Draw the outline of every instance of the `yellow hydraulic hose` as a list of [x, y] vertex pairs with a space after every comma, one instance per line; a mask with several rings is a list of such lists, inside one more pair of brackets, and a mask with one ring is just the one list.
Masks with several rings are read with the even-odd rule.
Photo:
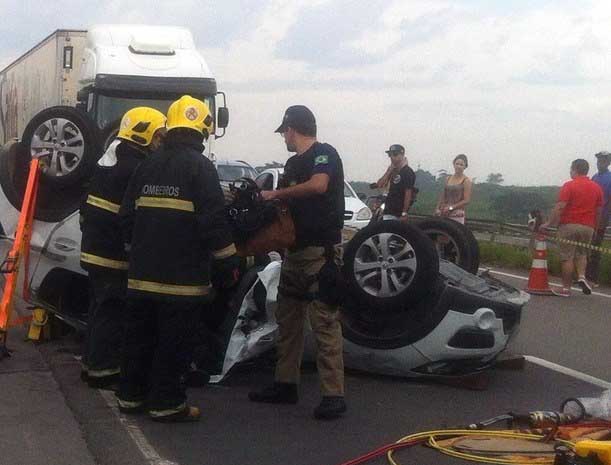
[[[488, 457], [480, 455], [468, 454], [438, 445], [435, 439], [456, 436], [480, 436], [499, 437], [513, 439], [523, 439], [535, 441], [540, 441], [546, 438], [542, 435], [517, 432], [512, 430], [470, 430], [456, 429], [454, 430], [440, 430], [421, 432], [406, 436], [398, 440], [396, 444], [417, 440], [428, 439], [428, 445], [447, 455], [477, 462], [485, 463], [514, 465], [521, 464], [553, 464], [555, 457], [540, 457], [529, 459], [504, 459], [496, 457]], [[400, 465], [393, 457], [393, 449], [387, 453], [387, 459], [391, 465]], [[556, 439], [555, 443], [562, 444], [574, 450], [574, 443], [568, 441]]]

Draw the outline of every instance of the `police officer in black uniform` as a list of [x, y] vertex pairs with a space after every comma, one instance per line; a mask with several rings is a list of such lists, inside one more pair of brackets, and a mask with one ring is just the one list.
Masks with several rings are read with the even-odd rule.
[[83, 357], [83, 377], [91, 387], [99, 388], [108, 387], [118, 382], [120, 350], [125, 302], [128, 261], [121, 232], [118, 213], [122, 199], [132, 173], [148, 153], [158, 148], [165, 130], [166, 116], [153, 108], [137, 107], [126, 112], [121, 121], [118, 136], [97, 164], [86, 200], [80, 212], [82, 236], [81, 247], [81, 267], [88, 271], [91, 291], [86, 348]]
[[121, 378], [118, 396], [120, 410], [128, 414], [146, 410], [155, 421], [197, 421], [200, 416], [199, 408], [187, 405], [185, 389], [180, 380], [187, 370], [192, 348], [193, 332], [197, 325], [202, 307], [211, 295], [210, 275], [211, 266], [226, 286], [236, 283], [239, 261], [226, 218], [223, 195], [215, 167], [203, 154], [203, 140], [212, 133], [213, 119], [205, 102], [184, 95], [168, 109], [167, 134], [163, 149], [154, 153], [142, 163], [132, 178], [121, 208], [126, 239], [131, 241], [129, 266], [127, 323], [121, 365]]
[[414, 172], [408, 165], [404, 147], [399, 144], [393, 144], [386, 152], [390, 160], [390, 164], [386, 172], [377, 182], [370, 185], [370, 188], [384, 188], [388, 187], [388, 194], [386, 198], [383, 219], [400, 219], [406, 222], [409, 209], [415, 199], [415, 181], [416, 177]]
[[343, 226], [344, 204], [344, 178], [342, 162], [336, 150], [329, 144], [317, 142], [315, 117], [306, 106], [298, 105], [287, 108], [282, 124], [276, 131], [282, 134], [289, 152], [297, 152], [286, 163], [282, 189], [262, 192], [263, 198], [288, 201], [296, 230], [296, 245], [288, 251], [282, 264], [276, 318], [279, 327], [278, 356], [275, 373], [275, 383], [270, 387], [249, 394], [250, 401], [272, 403], [296, 403], [299, 399], [297, 390], [304, 345], [304, 323], [309, 318], [317, 344], [317, 364], [322, 394], [321, 404], [313, 411], [316, 418], [329, 419], [340, 417], [346, 410], [344, 391], [343, 340], [338, 315], [337, 289], [333, 281], [339, 272], [337, 252]]

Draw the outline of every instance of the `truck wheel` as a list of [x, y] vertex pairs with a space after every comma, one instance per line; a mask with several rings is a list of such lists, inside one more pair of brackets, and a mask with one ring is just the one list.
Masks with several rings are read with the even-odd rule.
[[479, 266], [479, 246], [471, 231], [465, 226], [450, 219], [444, 218], [428, 218], [416, 224], [434, 243], [440, 258], [447, 260], [454, 263], [463, 269], [473, 274], [477, 274]]
[[[26, 148], [21, 143], [13, 142], [0, 147], [0, 186], [7, 199], [15, 209], [20, 210], [27, 182], [31, 157]], [[78, 209], [85, 193], [85, 186], [78, 184], [74, 186], [63, 188], [46, 183], [41, 180], [39, 186], [34, 218], [41, 221], [50, 222], [58, 222], [65, 218]]]
[[344, 251], [344, 274], [348, 287], [350, 297], [373, 309], [389, 311], [400, 311], [408, 304], [416, 301], [426, 294], [438, 279], [439, 260], [433, 244], [429, 238], [416, 227], [397, 221], [381, 221], [359, 231], [349, 242]]
[[75, 185], [90, 174], [95, 163], [101, 154], [101, 150], [97, 128], [87, 115], [76, 108], [65, 106], [55, 106], [43, 110], [34, 116], [27, 125], [23, 134], [22, 143], [27, 149], [31, 157], [39, 157], [44, 165], [42, 175], [44, 183], [65, 187]]

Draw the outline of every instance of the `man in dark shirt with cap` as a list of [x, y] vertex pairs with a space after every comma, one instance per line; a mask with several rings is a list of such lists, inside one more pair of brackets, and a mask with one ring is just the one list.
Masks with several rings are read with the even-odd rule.
[[344, 397], [343, 340], [338, 315], [337, 291], [332, 283], [338, 271], [339, 249], [344, 211], [344, 179], [342, 162], [336, 150], [330, 145], [316, 141], [316, 118], [306, 106], [296, 105], [288, 108], [277, 132], [283, 135], [288, 151], [297, 153], [286, 162], [282, 189], [261, 192], [265, 200], [278, 199], [289, 203], [296, 230], [296, 245], [288, 251], [283, 261], [278, 293], [277, 322], [279, 327], [278, 358], [275, 373], [275, 382], [271, 387], [249, 394], [250, 400], [257, 402], [295, 404], [298, 400], [298, 387], [304, 344], [304, 326], [306, 319], [310, 320], [318, 351], [316, 359], [323, 399], [313, 413], [317, 419], [334, 419], [346, 412]]
[[393, 144], [386, 152], [390, 159], [390, 165], [385, 173], [377, 182], [370, 185], [371, 188], [384, 188], [388, 186], [388, 193], [385, 204], [384, 213], [384, 219], [400, 219], [403, 221], [407, 221], [407, 214], [414, 198], [415, 182], [416, 177], [414, 172], [408, 165], [404, 147], [399, 144]]

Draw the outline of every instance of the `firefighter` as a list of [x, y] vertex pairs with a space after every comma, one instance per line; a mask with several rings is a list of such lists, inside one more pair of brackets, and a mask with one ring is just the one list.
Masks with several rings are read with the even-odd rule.
[[193, 332], [197, 325], [203, 305], [211, 299], [212, 289], [210, 283], [211, 271], [227, 288], [237, 282], [239, 261], [226, 218], [223, 195], [215, 167], [203, 154], [203, 142], [212, 132], [213, 120], [206, 103], [189, 96], [183, 96], [169, 107], [167, 118], [167, 134], [163, 149], [153, 154], [142, 163], [132, 178], [121, 208], [125, 238], [131, 242], [128, 277], [126, 327], [121, 364], [121, 377], [118, 397], [119, 409], [126, 414], [147, 411], [153, 420], [164, 422], [195, 421], [200, 417], [200, 409], [186, 404], [186, 394], [181, 378], [186, 372], [191, 355]]
[[153, 108], [137, 107], [126, 112], [121, 121], [118, 135], [96, 166], [88, 194], [80, 212], [82, 236], [81, 249], [81, 267], [88, 271], [90, 286], [90, 305], [88, 319], [88, 335], [84, 357], [83, 378], [91, 387], [102, 388], [117, 385], [119, 373], [120, 346], [124, 312], [128, 262], [120, 227], [118, 213], [123, 196], [133, 171], [150, 152], [158, 148], [165, 132], [166, 116]]

